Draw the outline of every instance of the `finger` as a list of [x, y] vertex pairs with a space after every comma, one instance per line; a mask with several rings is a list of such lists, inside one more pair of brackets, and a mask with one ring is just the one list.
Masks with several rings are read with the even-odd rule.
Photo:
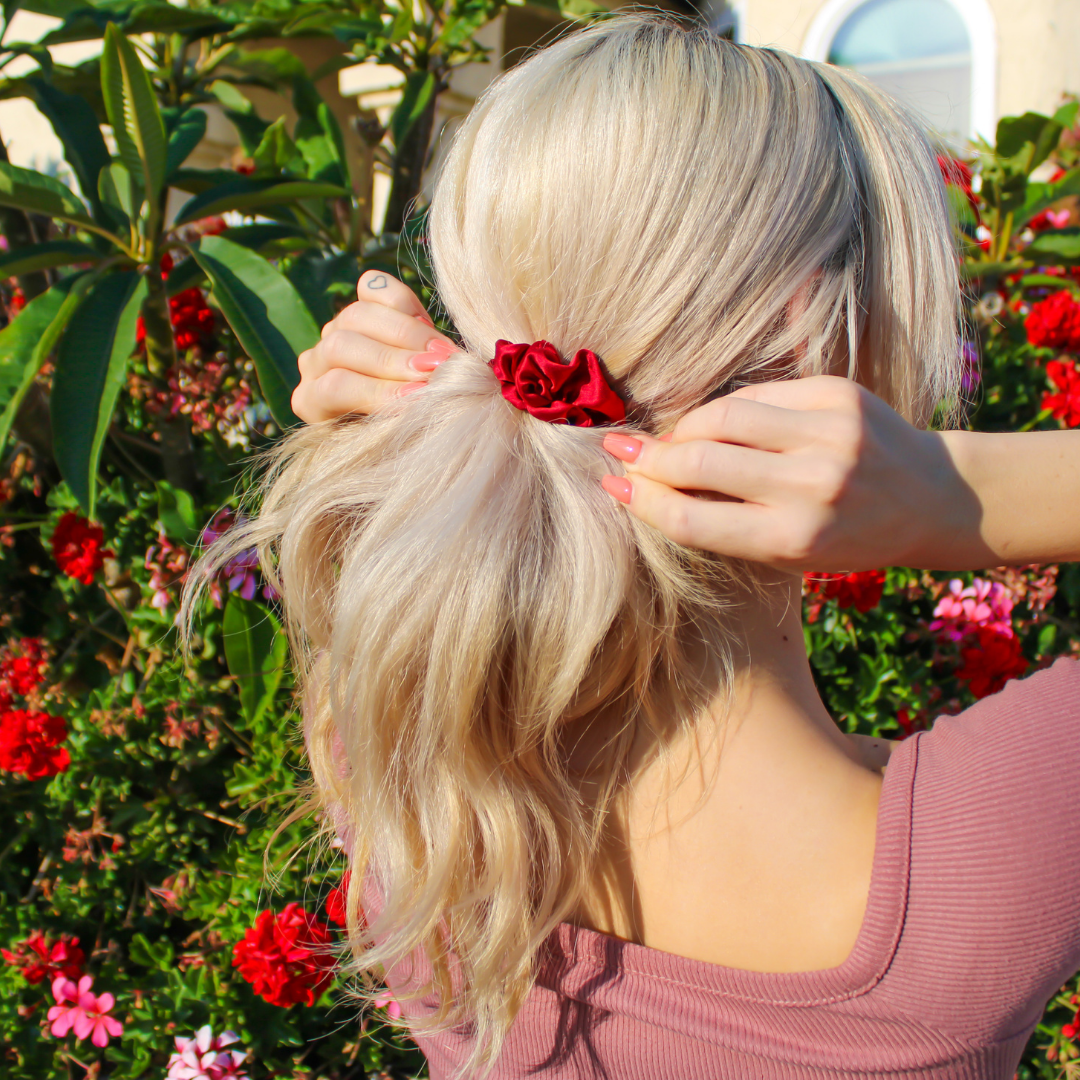
[[456, 351], [457, 346], [447, 338], [416, 318], [381, 304], [364, 300], [355, 302], [344, 309], [329, 323], [325, 325], [322, 332], [324, 337], [336, 330], [345, 330], [361, 334], [385, 345], [407, 350], [414, 353], [425, 352], [431, 342], [442, 342], [444, 346]]
[[641, 520], [654, 527], [678, 544], [736, 558], [770, 562], [776, 549], [770, 542], [769, 528], [772, 519], [765, 509], [747, 503], [706, 501], [639, 475], [630, 476], [632, 488], [628, 509]]
[[432, 320], [419, 298], [411, 289], [393, 275], [377, 270], [369, 270], [360, 276], [357, 286], [357, 299], [374, 303], [392, 308], [406, 315], [420, 319], [433, 328]]
[[424, 343], [428, 349], [422, 352], [394, 347], [360, 333], [338, 328], [330, 330], [313, 348], [304, 352], [298, 359], [302, 379], [317, 379], [335, 368], [341, 368], [374, 378], [407, 381], [425, 378], [455, 350], [451, 343], [430, 339]]
[[351, 413], [372, 414], [390, 401], [398, 399], [407, 388], [423, 384], [373, 378], [344, 368], [334, 368], [319, 378], [302, 382], [293, 392], [291, 403], [294, 413], [305, 423], [315, 423]]
[[715, 440], [771, 452], [785, 452], [798, 449], [827, 435], [830, 422], [834, 417], [833, 413], [820, 410], [802, 411], [729, 395], [706, 403], [681, 417], [674, 429], [672, 442], [677, 444], [697, 440]]
[[640, 475], [675, 489], [709, 491], [750, 502], [770, 503], [780, 491], [789, 491], [797, 478], [797, 469], [791, 460], [776, 453], [707, 440], [679, 443], [666, 443], [655, 439], [644, 443], [636, 460], [625, 464], [626, 473], [633, 479]]
[[840, 409], [856, 407], [862, 395], [870, 393], [850, 379], [827, 375], [817, 375], [755, 384], [739, 388], [726, 397], [753, 401], [793, 410]]

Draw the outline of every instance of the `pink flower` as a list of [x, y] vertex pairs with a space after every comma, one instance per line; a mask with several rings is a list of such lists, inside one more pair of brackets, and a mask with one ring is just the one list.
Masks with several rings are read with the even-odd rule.
[[402, 1010], [400, 1005], [389, 991], [384, 991], [375, 997], [372, 1002], [373, 1006], [377, 1008], [381, 1008], [386, 1007], [388, 1019], [396, 1021], [400, 1019], [402, 1015]]
[[122, 1025], [113, 1017], [106, 1015], [114, 1006], [114, 997], [109, 992], [96, 997], [91, 991], [93, 977], [84, 975], [78, 983], [60, 976], [52, 982], [52, 991], [58, 1004], [50, 1008], [46, 1018], [52, 1022], [50, 1030], [55, 1037], [62, 1038], [73, 1030], [77, 1040], [85, 1039], [89, 1035], [93, 1044], [99, 1047], [106, 1047], [110, 1037], [119, 1037], [123, 1030]]
[[940, 632], [943, 638], [956, 642], [984, 627], [1003, 637], [1012, 637], [1011, 612], [1015, 601], [1009, 590], [999, 583], [988, 581], [975, 577], [971, 586], [965, 588], [959, 579], [952, 579], [945, 594], [934, 609], [935, 620], [928, 625], [931, 631]]
[[215, 1037], [209, 1025], [205, 1025], [191, 1038], [175, 1037], [177, 1051], [169, 1059], [166, 1080], [247, 1080], [247, 1074], [241, 1071], [240, 1067], [248, 1055], [237, 1051], [225, 1051], [224, 1048], [238, 1041], [239, 1037], [235, 1032], [227, 1031]]

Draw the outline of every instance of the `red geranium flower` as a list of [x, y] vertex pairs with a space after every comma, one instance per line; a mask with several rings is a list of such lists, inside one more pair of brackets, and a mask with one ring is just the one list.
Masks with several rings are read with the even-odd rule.
[[0, 769], [23, 774], [30, 780], [52, 776], [67, 769], [71, 760], [67, 749], [59, 745], [66, 737], [67, 731], [65, 719], [41, 712], [17, 709], [0, 714]]
[[975, 698], [982, 698], [1001, 690], [1008, 680], [1024, 674], [1028, 667], [1028, 663], [1021, 653], [1019, 638], [1012, 636], [1006, 636], [988, 627], [980, 627], [975, 638], [969, 646], [961, 649], [963, 664], [957, 672], [957, 678], [968, 683]]
[[866, 613], [880, 602], [885, 582], [885, 573], [882, 569], [847, 574], [822, 572], [804, 575], [810, 593], [820, 593], [824, 599], [837, 599], [840, 608], [855, 607], [859, 612]]
[[98, 570], [102, 568], [105, 555], [111, 556], [112, 552], [102, 548], [104, 534], [103, 529], [75, 513], [68, 511], [60, 519], [52, 536], [52, 548], [55, 560], [63, 573], [85, 585], [90, 584]]
[[44, 681], [46, 667], [45, 652], [42, 641], [34, 638], [24, 638], [19, 641], [17, 646], [21, 651], [21, 655], [7, 655], [0, 659], [0, 680], [4, 683], [7, 690], [25, 697]]
[[14, 950], [0, 949], [0, 953], [7, 963], [21, 968], [24, 978], [31, 984], [37, 984], [45, 980], [51, 982], [58, 976], [77, 981], [82, 975], [86, 956], [79, 946], [79, 938], [64, 934], [58, 940], [51, 943], [41, 930], [33, 930], [28, 938], [16, 944]]
[[1046, 364], [1047, 375], [1059, 393], [1044, 392], [1041, 408], [1052, 410], [1052, 415], [1070, 427], [1080, 426], [1080, 374], [1074, 361], [1055, 361]]
[[344, 927], [346, 923], [346, 900], [351, 876], [350, 872], [346, 870], [339, 885], [333, 889], [326, 899], [325, 907], [328, 918], [336, 924]]
[[1028, 341], [1032, 346], [1070, 350], [1074, 351], [1080, 349], [1080, 306], [1069, 291], [1061, 290], [1033, 304], [1025, 322]]
[[964, 194], [975, 213], [977, 220], [979, 216], [978, 201], [972, 187], [973, 175], [969, 165], [959, 160], [943, 155], [938, 155], [937, 161], [945, 183], [956, 187]]
[[327, 925], [296, 903], [289, 903], [278, 916], [268, 910], [259, 914], [254, 925], [234, 947], [233, 965], [260, 996], [269, 1003], [286, 1008], [301, 1002], [312, 1006], [331, 981], [335, 962], [330, 952], [332, 941]]

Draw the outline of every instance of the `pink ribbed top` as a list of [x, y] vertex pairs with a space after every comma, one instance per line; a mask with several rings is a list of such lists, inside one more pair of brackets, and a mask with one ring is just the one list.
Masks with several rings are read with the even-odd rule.
[[[491, 1080], [538, 1078], [545, 1080], [738, 1080], [890, 1076], [898, 1080], [1012, 1080], [1021, 1053], [1048, 1000], [1080, 966], [1080, 663], [1064, 659], [956, 716], [946, 716], [895, 748], [883, 779], [868, 907], [853, 951], [840, 967], [802, 973], [759, 973], [691, 960], [564, 924], [550, 938], [538, 981], [517, 1018]], [[434, 1080], [454, 1079], [467, 1051], [463, 1033], [418, 1037]], [[392, 990], [406, 983], [404, 967], [387, 978]], [[421, 1002], [406, 1017], [426, 1010]]]

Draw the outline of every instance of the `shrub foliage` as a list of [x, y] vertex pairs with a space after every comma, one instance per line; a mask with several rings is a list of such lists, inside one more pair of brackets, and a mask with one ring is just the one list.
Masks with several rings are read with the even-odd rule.
[[[277, 829], [306, 781], [291, 680], [274, 602], [252, 554], [235, 558], [208, 592], [190, 657], [177, 652], [177, 598], [196, 550], [228, 528], [247, 461], [289, 425], [290, 358], [345, 299], [365, 266], [401, 269], [419, 287], [422, 220], [403, 217], [418, 188], [436, 98], [453, 66], [481, 55], [471, 36], [500, 5], [454, 0], [421, 25], [390, 4], [115, 4], [69, 12], [56, 40], [106, 35], [104, 61], [62, 70], [31, 46], [39, 71], [3, 82], [6, 94], [32, 94], [63, 140], [82, 198], [54, 180], [0, 163], [4, 327], [0, 336], [0, 752], [0, 1071], [14, 1080], [81, 1078], [417, 1076], [424, 1062], [393, 1025], [393, 1000], [359, 1018], [333, 962], [341, 942], [340, 859], [306, 845], [318, 823], [301, 820]], [[1080, 569], [1046, 564], [955, 575], [888, 567], [871, 573], [806, 575], [806, 643], [825, 702], [843, 729], [901, 740], [1061, 655], [1080, 655]], [[942, 156], [970, 287], [967, 357], [971, 425], [986, 431], [1080, 426], [1080, 237], [1077, 105], [1065, 105], [1053, 118], [1031, 113], [1001, 120], [995, 146], [977, 145], [963, 162]], [[284, 50], [242, 53], [243, 40], [300, 31], [343, 39], [349, 63], [371, 58], [399, 65], [406, 76], [403, 104], [386, 129], [369, 133], [398, 185], [399, 231], [373, 236], [332, 119], [308, 76]], [[1074, 978], [1053, 998], [1022, 1059], [1020, 1077], [1054, 1077], [1080, 1069], [1080, 986]], [[200, 176], [182, 164], [202, 135], [197, 105], [223, 102], [246, 151], [240, 172]], [[292, 98], [297, 124], [262, 121], [241, 90], [255, 82]], [[164, 192], [186, 184], [191, 201], [179, 221], [165, 221]], [[119, 133], [113, 158], [97, 131], [112, 116]], [[74, 132], [66, 109], [77, 95], [83, 126]]]

